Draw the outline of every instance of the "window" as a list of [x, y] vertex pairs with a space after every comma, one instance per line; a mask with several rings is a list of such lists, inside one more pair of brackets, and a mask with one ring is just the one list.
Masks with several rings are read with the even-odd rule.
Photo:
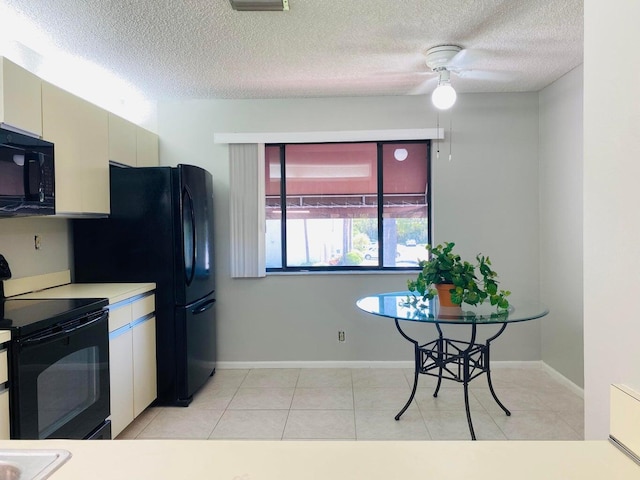
[[430, 184], [429, 141], [375, 142], [265, 145], [266, 242], [266, 271], [384, 270], [416, 269], [420, 259], [426, 258], [425, 246], [430, 240]]

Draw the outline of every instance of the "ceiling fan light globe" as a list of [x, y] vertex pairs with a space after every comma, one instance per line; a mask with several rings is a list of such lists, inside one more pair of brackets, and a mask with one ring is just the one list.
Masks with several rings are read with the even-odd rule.
[[446, 84], [444, 85], [440, 85], [436, 88], [432, 94], [432, 102], [436, 108], [442, 110], [446, 110], [450, 108], [456, 103], [457, 95], [454, 89], [451, 85]]

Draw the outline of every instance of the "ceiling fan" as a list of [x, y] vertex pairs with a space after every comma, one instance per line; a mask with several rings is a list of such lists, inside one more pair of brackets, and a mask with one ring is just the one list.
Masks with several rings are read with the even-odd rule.
[[457, 96], [455, 90], [451, 85], [450, 76], [450, 72], [454, 71], [454, 59], [463, 51], [461, 47], [453, 45], [443, 45], [431, 48], [426, 53], [426, 64], [432, 71], [438, 74], [438, 84], [432, 94], [432, 102], [436, 108], [443, 110], [451, 108], [455, 103]]
[[451, 108], [455, 102], [457, 95], [451, 83], [451, 74], [466, 78], [474, 78], [486, 80], [501, 80], [505, 78], [497, 72], [490, 72], [475, 70], [473, 65], [477, 59], [471, 51], [456, 45], [441, 45], [428, 49], [425, 54], [425, 62], [428, 68], [433, 72], [437, 74], [437, 77], [430, 79], [418, 88], [421, 92], [430, 87], [432, 82], [437, 81], [437, 85], [432, 94], [432, 101], [437, 108], [443, 110]]

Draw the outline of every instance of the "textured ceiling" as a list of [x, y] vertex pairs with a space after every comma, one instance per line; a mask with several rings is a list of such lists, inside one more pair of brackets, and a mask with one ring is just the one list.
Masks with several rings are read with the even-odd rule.
[[419, 94], [430, 92], [435, 86], [434, 76], [425, 65], [425, 50], [436, 45], [455, 44], [465, 48], [464, 62], [470, 70], [452, 78], [452, 83], [458, 92], [509, 92], [538, 91], [583, 62], [583, 0], [289, 0], [290, 10], [286, 12], [235, 12], [226, 0], [0, 0], [33, 21], [63, 50], [99, 64], [125, 78], [153, 99], [224, 98], [268, 98]]

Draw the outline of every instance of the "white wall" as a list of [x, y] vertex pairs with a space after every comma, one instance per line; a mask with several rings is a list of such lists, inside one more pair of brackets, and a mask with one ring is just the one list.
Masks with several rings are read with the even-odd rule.
[[[362, 314], [354, 305], [357, 298], [372, 293], [405, 289], [408, 275], [340, 275], [270, 276], [265, 279], [231, 279], [229, 273], [229, 179], [228, 146], [213, 144], [213, 134], [217, 132], [252, 132], [356, 130], [436, 127], [436, 117], [427, 97], [355, 98], [163, 102], [157, 107], [161, 163], [168, 165], [187, 163], [199, 165], [212, 172], [214, 179], [218, 303], [219, 359], [223, 361], [330, 361], [411, 360], [412, 354], [409, 345], [399, 337], [391, 321]], [[435, 242], [456, 241], [463, 256], [472, 257], [479, 252], [490, 255], [505, 287], [513, 291], [513, 301], [538, 297], [538, 95], [534, 93], [461, 95], [453, 111], [453, 160], [448, 162], [449, 144], [440, 144], [441, 157], [432, 161]], [[537, 360], [541, 358], [540, 321], [511, 325], [494, 347], [495, 360]], [[337, 330], [346, 330], [347, 343], [337, 343]], [[442, 126], [449, 126], [449, 117], [444, 115], [440, 120]]]
[[540, 219], [539, 224], [540, 246], [540, 280], [541, 298], [550, 308], [550, 314], [542, 320], [542, 360], [580, 387], [584, 386], [583, 331], [583, 253], [582, 240], [583, 224], [582, 220], [583, 204], [583, 69], [581, 65], [567, 74], [539, 93], [540, 126], [539, 157], [540, 173]]
[[[18, 278], [70, 269], [71, 262], [69, 224], [68, 220], [57, 218], [35, 217], [24, 217], [22, 218], [0, 218], [0, 253], [5, 257], [9, 264], [14, 278]], [[41, 249], [35, 251], [34, 238], [38, 234], [41, 238]]]
[[640, 143], [637, 136], [640, 131], [640, 60], [637, 47], [638, 33], [637, 21], [640, 16], [640, 1], [603, 2], [596, 0], [586, 0], [585, 6], [584, 117], [584, 337], [585, 359], [585, 435], [587, 439], [605, 438], [608, 433], [609, 406], [608, 385], [612, 383], [624, 383], [640, 391], [640, 317], [636, 305], [640, 288], [640, 189], [637, 182], [640, 177]]

